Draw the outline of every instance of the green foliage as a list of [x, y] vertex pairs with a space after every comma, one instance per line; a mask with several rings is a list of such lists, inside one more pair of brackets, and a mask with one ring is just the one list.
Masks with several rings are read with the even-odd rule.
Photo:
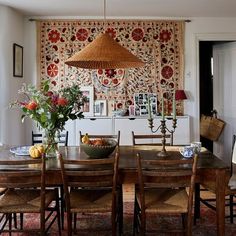
[[43, 129], [53, 131], [63, 131], [66, 121], [70, 120], [80, 119], [84, 117], [81, 108], [86, 100], [87, 98], [83, 96], [78, 85], [74, 84], [70, 87], [66, 87], [56, 91], [50, 90], [49, 82], [51, 81], [47, 80], [42, 83], [41, 89], [37, 89], [36, 87], [30, 84], [29, 85], [23, 84], [22, 88], [18, 92], [19, 94], [23, 94], [26, 100], [22, 101], [16, 101], [9, 106], [14, 107], [20, 107], [23, 113], [21, 118], [23, 122], [26, 117], [28, 117], [37, 122]]

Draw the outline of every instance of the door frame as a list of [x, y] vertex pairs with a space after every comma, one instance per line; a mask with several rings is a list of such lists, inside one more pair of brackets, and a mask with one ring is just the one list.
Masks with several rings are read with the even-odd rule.
[[[200, 85], [200, 77], [199, 73], [200, 65], [199, 60], [200, 62], [199, 53], [199, 45], [200, 41], [236, 41], [236, 33], [200, 33], [195, 35], [195, 39], [196, 57], [196, 69], [195, 73], [196, 77], [196, 91], [195, 97], [196, 95], [196, 100], [195, 113], [198, 118], [200, 115]], [[200, 122], [196, 122], [198, 123], [194, 125], [194, 133], [198, 136], [194, 138], [200, 138]]]

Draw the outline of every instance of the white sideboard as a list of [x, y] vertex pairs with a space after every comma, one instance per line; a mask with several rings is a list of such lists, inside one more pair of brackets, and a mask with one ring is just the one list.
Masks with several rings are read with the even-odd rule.
[[[77, 145], [80, 143], [79, 130], [83, 133], [94, 134], [116, 134], [119, 130], [121, 135], [120, 142], [121, 145], [132, 145], [132, 137], [131, 132], [133, 131], [138, 134], [151, 134], [151, 131], [148, 125], [147, 117], [139, 116], [133, 117], [129, 117], [126, 116], [122, 117], [86, 117], [83, 119], [74, 121], [67, 124], [66, 128], [69, 132], [69, 145]], [[189, 116], [177, 116], [177, 127], [174, 133], [173, 138], [174, 145], [185, 145], [190, 143], [190, 120]], [[154, 117], [154, 124], [155, 128], [159, 126], [161, 117]], [[171, 131], [172, 127], [172, 120], [167, 119], [166, 124]]]
[[[146, 117], [129, 118], [123, 117], [115, 117], [114, 120], [114, 130], [116, 134], [119, 129], [121, 133], [120, 145], [132, 145], [132, 139], [131, 132], [133, 131], [137, 134], [153, 134], [148, 126], [148, 121]], [[182, 117], [177, 117], [177, 126], [175, 131], [173, 135], [173, 141], [174, 145], [182, 145], [189, 144], [190, 142], [190, 127], [189, 116], [180, 116]], [[161, 117], [156, 117], [153, 122], [154, 126], [155, 130], [160, 124]], [[170, 130], [174, 129], [172, 127], [172, 120], [167, 119], [166, 124], [166, 125]], [[160, 128], [157, 133], [158, 134], [160, 134]]]

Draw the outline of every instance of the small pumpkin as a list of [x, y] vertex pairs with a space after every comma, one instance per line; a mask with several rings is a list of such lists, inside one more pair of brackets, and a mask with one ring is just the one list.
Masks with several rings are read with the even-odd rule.
[[89, 144], [90, 140], [89, 141], [89, 137], [87, 133], [82, 137], [82, 141], [81, 139], [82, 143]]
[[32, 158], [37, 158], [41, 157], [42, 153], [44, 153], [45, 150], [43, 145], [38, 145], [40, 144], [32, 146], [31, 146], [29, 150], [29, 153]]

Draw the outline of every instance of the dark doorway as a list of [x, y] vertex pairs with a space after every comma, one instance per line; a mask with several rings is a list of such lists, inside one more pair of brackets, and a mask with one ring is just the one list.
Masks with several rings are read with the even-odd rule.
[[[214, 110], [213, 103], [213, 71], [213, 46], [217, 44], [228, 43], [234, 42], [235, 41], [199, 41], [199, 80], [200, 86], [199, 84], [200, 91], [200, 116], [202, 115], [201, 114], [208, 115], [212, 115], [212, 111]], [[202, 145], [208, 149], [213, 152], [213, 143], [212, 141], [207, 139], [200, 136], [200, 140], [202, 143]]]
[[[200, 115], [202, 114], [207, 115], [211, 115], [213, 108], [213, 81], [212, 68], [213, 46], [214, 42], [210, 41], [200, 41], [199, 44], [199, 72], [200, 94]], [[203, 146], [207, 148], [208, 150], [213, 151], [213, 142], [208, 139], [201, 137], [200, 138], [200, 142], [201, 141]]]

